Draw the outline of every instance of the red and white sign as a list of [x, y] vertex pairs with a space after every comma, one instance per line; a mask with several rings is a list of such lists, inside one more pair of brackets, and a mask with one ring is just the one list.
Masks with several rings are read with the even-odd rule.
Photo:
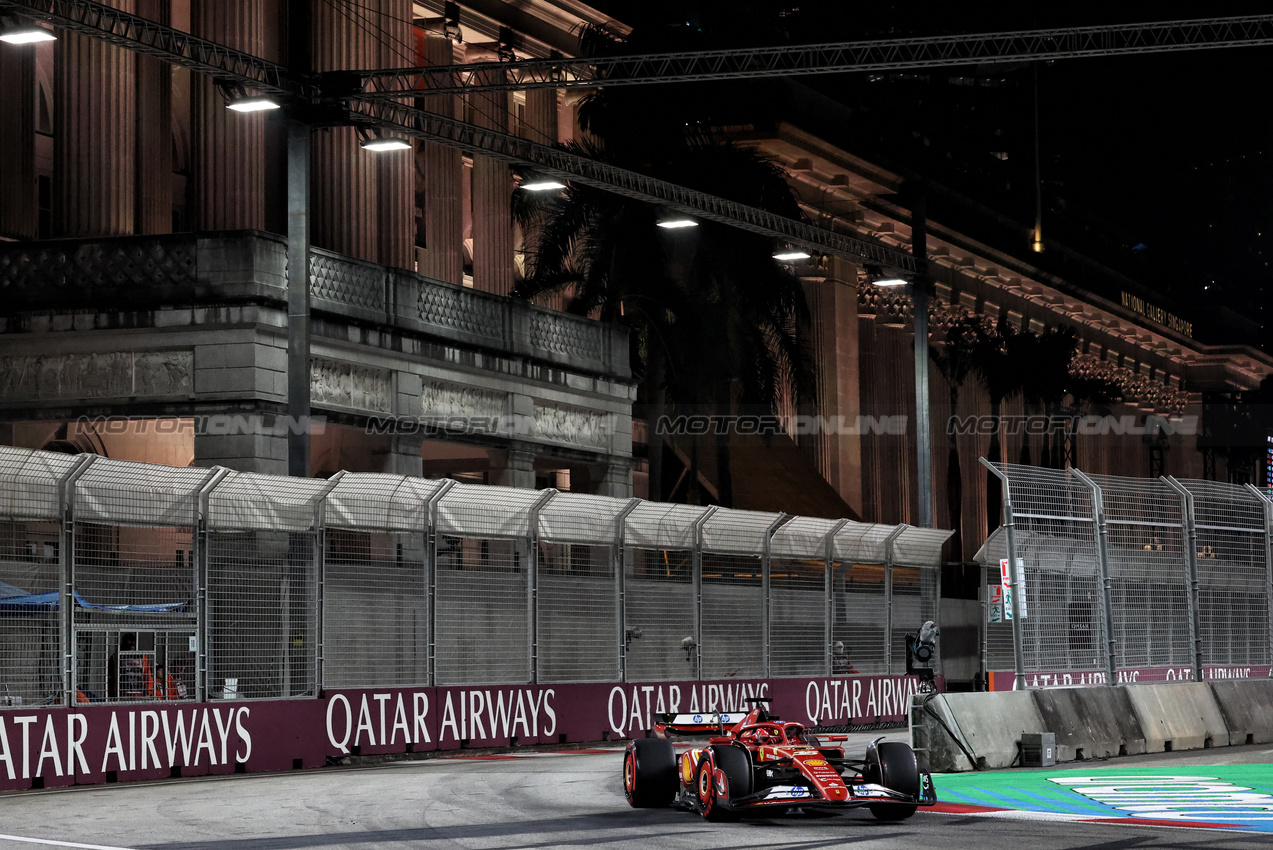
[[[1000, 560], [1003, 609], [1005, 620], [1013, 620], [1013, 595], [1014, 583], [1012, 573], [1009, 569], [1007, 558]], [[1019, 557], [1016, 561], [1016, 572], [1020, 583], [1018, 605], [1021, 618], [1025, 619], [1027, 615], [1026, 594], [1024, 576], [1024, 562]]]

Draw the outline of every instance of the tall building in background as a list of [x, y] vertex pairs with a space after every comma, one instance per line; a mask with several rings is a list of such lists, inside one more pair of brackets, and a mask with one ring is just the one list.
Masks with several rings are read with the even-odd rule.
[[[202, 76], [68, 32], [50, 44], [0, 50], [0, 110], [0, 291], [0, 443], [98, 453], [120, 458], [282, 473], [287, 468], [286, 131], [281, 115], [230, 113], [222, 90]], [[637, 390], [623, 328], [507, 297], [522, 270], [522, 238], [509, 213], [515, 175], [501, 161], [423, 141], [401, 152], [370, 153], [352, 127], [314, 132], [311, 180], [312, 404], [326, 426], [313, 437], [311, 469], [397, 472], [624, 496], [647, 496], [646, 422], [632, 420]], [[1057, 244], [1042, 259], [1027, 252], [1029, 223], [933, 185], [928, 204], [928, 261], [936, 295], [929, 317], [934, 347], [964, 314], [1031, 332], [1070, 326], [1081, 341], [1072, 372], [1114, 382], [1124, 398], [1093, 431], [1063, 430], [1053, 457], [1095, 473], [1221, 478], [1242, 474], [1198, 445], [1203, 393], [1248, 392], [1273, 372], [1273, 358], [1245, 345], [1202, 343], [1189, 312], [1158, 303], [1139, 284]], [[802, 414], [826, 426], [738, 444], [732, 453], [735, 506], [897, 523], [918, 517], [912, 306], [906, 292], [876, 288], [866, 267], [825, 256], [792, 267], [804, 282], [812, 319], [803, 331], [817, 361], [818, 401]], [[471, 3], [315, 0], [310, 53], [318, 70], [445, 64], [578, 53], [578, 28], [608, 18], [573, 0]], [[783, 166], [809, 220], [839, 232], [910, 251], [915, 220], [900, 196], [922, 165], [875, 161], [855, 144], [869, 119], [805, 85], [767, 84], [734, 134]], [[935, 525], [960, 526], [964, 548], [947, 556], [966, 561], [992, 526], [979, 458], [990, 451], [992, 401], [972, 377], [952, 410], [944, 377], [931, 371]], [[286, 62], [291, 51], [286, 0], [116, 0], [116, 6], [267, 59]], [[421, 107], [544, 144], [576, 138], [576, 90], [420, 97]], [[998, 425], [1003, 460], [1040, 462], [1042, 437], [1027, 424], [1036, 410], [1018, 397], [1004, 400]], [[1019, 123], [983, 127], [986, 180], [1027, 142]], [[947, 500], [951, 441], [957, 446], [962, 487], [958, 524]], [[990, 107], [1016, 90], [970, 79], [968, 97]], [[674, 438], [665, 445], [669, 481], [686, 455]], [[931, 82], [915, 78], [901, 96], [922, 97]], [[713, 499], [711, 469], [696, 492]], [[1068, 257], [1062, 272], [1044, 263]]]

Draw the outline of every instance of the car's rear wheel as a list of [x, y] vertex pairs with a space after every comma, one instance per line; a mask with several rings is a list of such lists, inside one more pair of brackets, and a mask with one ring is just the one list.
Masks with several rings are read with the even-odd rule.
[[[920, 776], [917, 759], [913, 750], [906, 744], [898, 742], [881, 742], [868, 751], [865, 777], [868, 781], [875, 782], [891, 790], [917, 798], [920, 792]], [[870, 810], [877, 819], [887, 821], [901, 821], [915, 814], [918, 806], [899, 803], [870, 805]]]
[[631, 806], [640, 808], [668, 806], [672, 801], [679, 785], [674, 748], [670, 741], [658, 738], [645, 738], [632, 741], [625, 752], [623, 774], [625, 796]]
[[[740, 748], [729, 746], [712, 746], [704, 754], [697, 771], [695, 788], [698, 799], [700, 811], [707, 820], [716, 822], [738, 820], [740, 813], [725, 806], [722, 802], [748, 795], [751, 790], [751, 767], [748, 755]], [[723, 778], [724, 790], [719, 784]]]

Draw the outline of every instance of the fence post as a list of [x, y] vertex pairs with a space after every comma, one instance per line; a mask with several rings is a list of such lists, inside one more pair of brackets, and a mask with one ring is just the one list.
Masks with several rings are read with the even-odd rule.
[[1199, 581], [1197, 557], [1198, 547], [1195, 507], [1193, 495], [1172, 476], [1161, 476], [1161, 480], [1168, 484], [1181, 498], [1186, 538], [1185, 560], [1190, 587], [1188, 597], [1188, 612], [1192, 651], [1193, 673], [1195, 681], [1203, 681], [1202, 652], [1202, 639], [1200, 619]]
[[[1273, 659], [1273, 500], [1263, 495], [1259, 489], [1248, 483], [1245, 487], [1262, 502], [1264, 519], [1265, 544], [1266, 586], [1266, 601], [1267, 609], [1270, 659]], [[1273, 678], [1273, 665], [1271, 665], [1269, 675]]]
[[982, 606], [981, 617], [978, 630], [979, 642], [981, 686], [980, 691], [990, 691], [989, 672], [989, 601], [987, 571], [986, 565], [980, 563], [979, 590]]
[[229, 468], [215, 467], [201, 486], [196, 496], [195, 530], [192, 548], [192, 557], [196, 591], [195, 682], [195, 695], [197, 702], [207, 701], [207, 648], [208, 620], [207, 605], [208, 583], [208, 519], [210, 494], [230, 473]]
[[426, 571], [427, 641], [427, 684], [433, 687], [436, 683], [436, 620], [437, 546], [437, 512], [441, 499], [457, 484], [456, 480], [443, 480], [436, 492], [431, 495], [427, 505], [426, 562], [424, 566]]
[[824, 538], [824, 582], [825, 596], [824, 605], [825, 609], [824, 628], [824, 673], [828, 676], [833, 675], [833, 648], [834, 638], [833, 627], [835, 607], [834, 602], [834, 568], [835, 558], [834, 543], [836, 534], [848, 523], [849, 519], [841, 519], [833, 526]]
[[717, 510], [717, 506], [708, 506], [693, 524], [694, 546], [692, 553], [692, 576], [694, 600], [693, 620], [694, 660], [693, 678], [697, 680], [702, 678], [702, 578], [703, 556], [703, 529], [706, 522]]
[[316, 694], [321, 693], [324, 686], [325, 594], [325, 571], [326, 567], [325, 536], [325, 524], [327, 500], [332, 491], [346, 473], [345, 470], [340, 470], [330, 477], [316, 500], [314, 521], [315, 533], [313, 558], [315, 571], [315, 631], [314, 680]]
[[75, 535], [74, 524], [75, 484], [98, 456], [85, 454], [78, 457], [75, 464], [58, 483], [60, 492], [61, 510], [59, 542], [59, 577], [60, 581], [59, 626], [62, 666], [62, 705], [69, 707], [77, 705], [76, 656], [76, 644], [74, 632]]
[[886, 538], [884, 542], [885, 555], [884, 572], [884, 588], [886, 621], [884, 646], [886, 663], [886, 672], [892, 672], [893, 666], [892, 646], [893, 628], [893, 542], [908, 528], [904, 523], [895, 527]]
[[626, 519], [642, 500], [633, 496], [615, 517], [615, 554], [613, 559], [615, 571], [615, 599], [616, 603], [618, 668], [620, 682], [627, 682], [626, 654], [628, 647], [628, 641], [626, 621], [626, 550], [624, 544], [626, 529]]
[[762, 547], [762, 598], [763, 648], [762, 652], [764, 677], [768, 678], [771, 674], [771, 649], [772, 607], [770, 598], [771, 590], [771, 538], [778, 528], [791, 517], [787, 514], [780, 512], [777, 518], [767, 527]]
[[[1096, 483], [1080, 470], [1072, 466], [1069, 471], [1089, 488], [1091, 493], [1095, 523], [1097, 528], [1098, 560], [1103, 588], [1104, 626], [1106, 631], [1107, 657], [1107, 685], [1112, 686], [1117, 683], [1116, 642], [1114, 634], [1112, 586], [1108, 550], [1108, 530], [1101, 489]], [[1014, 615], [1017, 602], [1017, 593], [1013, 593]]]
[[530, 546], [527, 582], [528, 597], [527, 624], [529, 643], [529, 671], [531, 683], [538, 682], [538, 580], [539, 560], [538, 537], [538, 521], [541, 510], [559, 491], [550, 488], [544, 490], [529, 510], [527, 537]]
[[[978, 461], [1000, 480], [1003, 488], [1002, 508], [1003, 512], [1003, 525], [1006, 536], [1007, 559], [1014, 584], [1020, 589], [1020, 576], [1018, 572], [1015, 539], [1015, 528], [1009, 481], [1005, 473], [981, 456]], [[1024, 650], [1021, 619], [1019, 615], [1019, 592], [1013, 592], [1012, 597], [1012, 614], [1014, 650], [1014, 690], [1025, 690]]]

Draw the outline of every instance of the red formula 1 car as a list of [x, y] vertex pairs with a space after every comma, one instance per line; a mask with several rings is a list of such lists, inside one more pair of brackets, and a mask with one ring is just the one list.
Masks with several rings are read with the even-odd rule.
[[[918, 807], [937, 803], [931, 775], [919, 768], [914, 752], [906, 743], [871, 741], [862, 760], [847, 758], [842, 747], [824, 746], [805, 726], [769, 715], [760, 699], [756, 706], [748, 713], [693, 715], [659, 715], [653, 731], [655, 737], [631, 740], [625, 751], [623, 774], [625, 795], [633, 807], [660, 807], [673, 804], [699, 812], [710, 821], [734, 820], [748, 813], [772, 814], [791, 809], [839, 809], [866, 806], [877, 819], [895, 821], [910, 817]], [[694, 747], [676, 755], [670, 736], [712, 734], [705, 747]]]

